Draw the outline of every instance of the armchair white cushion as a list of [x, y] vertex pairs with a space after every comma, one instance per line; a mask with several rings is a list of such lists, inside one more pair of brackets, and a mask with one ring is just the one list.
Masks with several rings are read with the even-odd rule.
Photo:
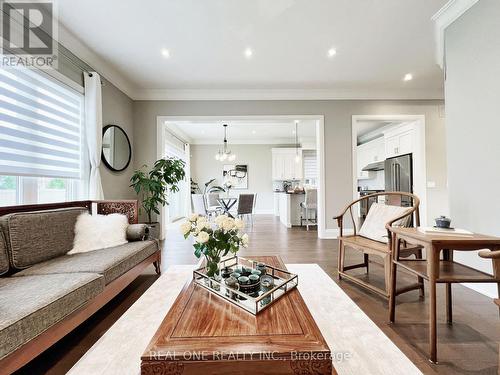
[[[370, 208], [367, 216], [358, 234], [363, 237], [371, 239], [379, 242], [388, 243], [387, 229], [384, 227], [388, 222], [408, 212], [413, 208], [409, 207], [404, 207], [380, 204], [381, 203], [373, 203]], [[394, 226], [407, 226], [411, 219], [411, 214], [405, 218], [399, 220], [392, 225]]]

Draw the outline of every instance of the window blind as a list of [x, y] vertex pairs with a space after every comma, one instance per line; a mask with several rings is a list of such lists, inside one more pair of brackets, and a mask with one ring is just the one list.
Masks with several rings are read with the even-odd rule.
[[318, 177], [317, 164], [317, 158], [316, 151], [314, 150], [303, 150], [304, 177], [306, 179], [317, 179]]
[[27, 69], [6, 69], [0, 68], [0, 174], [71, 178], [78, 179], [82, 178], [83, 171], [82, 164], [82, 119], [83, 95], [61, 84], [57, 83], [35, 71]]

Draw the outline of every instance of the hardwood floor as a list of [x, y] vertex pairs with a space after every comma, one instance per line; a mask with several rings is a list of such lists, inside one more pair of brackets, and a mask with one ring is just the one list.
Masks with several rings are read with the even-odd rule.
[[[438, 354], [440, 362], [437, 366], [427, 362], [427, 300], [420, 299], [416, 290], [397, 297], [396, 325], [388, 325], [388, 301], [347, 281], [337, 281], [337, 240], [318, 240], [316, 231], [307, 231], [301, 228], [286, 229], [272, 215], [256, 216], [254, 227], [249, 227], [250, 247], [241, 251], [241, 255], [280, 255], [286, 263], [317, 263], [335, 280], [350, 297], [416, 365], [426, 374], [498, 374], [500, 330], [498, 307], [488, 298], [460, 285], [453, 286], [454, 308], [454, 325], [446, 325], [444, 306], [445, 291], [443, 286], [438, 286]], [[152, 266], [146, 272], [90, 319], [54, 346], [21, 370], [17, 374], [65, 374], [73, 365], [140, 296], [157, 279]], [[182, 237], [175, 226], [169, 230], [166, 240], [163, 244], [162, 269], [174, 264], [195, 264], [198, 260], [194, 257], [191, 244]], [[375, 263], [370, 263], [370, 276], [364, 276], [372, 282], [382, 286], [384, 281], [383, 267]], [[412, 283], [415, 279], [403, 273], [398, 274], [398, 281]], [[363, 256], [356, 254], [349, 256], [347, 263], [361, 262]], [[353, 272], [362, 273], [361, 269]]]

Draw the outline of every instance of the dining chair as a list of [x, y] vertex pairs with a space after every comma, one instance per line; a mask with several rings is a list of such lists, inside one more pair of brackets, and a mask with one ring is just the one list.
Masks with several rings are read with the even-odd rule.
[[250, 216], [252, 228], [253, 226], [253, 216], [255, 204], [255, 194], [240, 194], [239, 197], [238, 202], [237, 213], [237, 217], [242, 218], [246, 215]]
[[204, 194], [192, 194], [191, 196], [193, 213], [203, 216], [207, 216], [207, 212], [206, 207]]
[[[313, 220], [313, 225], [317, 225], [317, 188], [305, 188], [305, 197], [304, 201], [300, 203], [301, 211], [301, 227], [304, 220], [306, 223], [306, 230], [309, 231], [309, 227], [311, 220]], [[314, 213], [314, 219], [310, 218], [310, 213]], [[302, 215], [305, 212], [305, 219]]]
[[[419, 206], [420, 202], [418, 197], [412, 194], [404, 192], [383, 192], [364, 196], [348, 204], [341, 214], [336, 217], [340, 232], [339, 238], [338, 273], [339, 280], [344, 278], [384, 297], [389, 299], [391, 292], [391, 266], [393, 247], [391, 233], [385, 226], [420, 226]], [[369, 255], [381, 257], [383, 261], [385, 280], [385, 285], [384, 289], [375, 286], [366, 281], [347, 272], [347, 271], [358, 268], [366, 268], [367, 274], [369, 270]], [[371, 205], [366, 218], [359, 229], [354, 213], [358, 204], [364, 200], [369, 200], [374, 198], [378, 201], [380, 197], [385, 197], [386, 205], [376, 202]], [[407, 257], [413, 255], [418, 259], [422, 259], [422, 247], [406, 244], [400, 251], [400, 256]], [[363, 252], [363, 263], [350, 265], [345, 265], [345, 252], [353, 250]], [[396, 291], [396, 295], [412, 290], [420, 289], [420, 296], [424, 297], [424, 282], [422, 277], [417, 277], [417, 283], [408, 286]], [[344, 218], [348, 212], [353, 228], [346, 228]], [[345, 235], [346, 229], [351, 230], [353, 234]], [[409, 207], [402, 206], [409, 202]]]
[[221, 213], [223, 211], [222, 207], [219, 202], [220, 197], [219, 193], [209, 193], [207, 194], [206, 195], [206, 210], [209, 216], [217, 215]]

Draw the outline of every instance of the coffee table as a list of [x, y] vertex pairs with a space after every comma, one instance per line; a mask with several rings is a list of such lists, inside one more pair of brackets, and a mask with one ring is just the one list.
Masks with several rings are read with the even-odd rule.
[[[300, 279], [298, 289], [319, 328], [333, 353], [333, 366], [339, 375], [357, 375], [361, 374], [380, 375], [423, 375], [418, 369], [380, 329], [317, 264], [287, 264], [287, 270], [299, 275]], [[140, 367], [142, 354], [188, 280], [192, 279], [193, 269], [199, 266], [187, 265], [172, 265], [165, 270], [153, 284], [84, 355], [67, 375], [138, 375], [141, 371]]]
[[[161, 324], [141, 358], [141, 375], [164, 374], [308, 374], [327, 375], [336, 374], [332, 367], [331, 353], [329, 348], [298, 290], [293, 290], [262, 312], [255, 316], [213, 294], [205, 289], [191, 282], [184, 288]], [[278, 256], [257, 257], [253, 256], [252, 260], [261, 261], [279, 268], [286, 268]]]

